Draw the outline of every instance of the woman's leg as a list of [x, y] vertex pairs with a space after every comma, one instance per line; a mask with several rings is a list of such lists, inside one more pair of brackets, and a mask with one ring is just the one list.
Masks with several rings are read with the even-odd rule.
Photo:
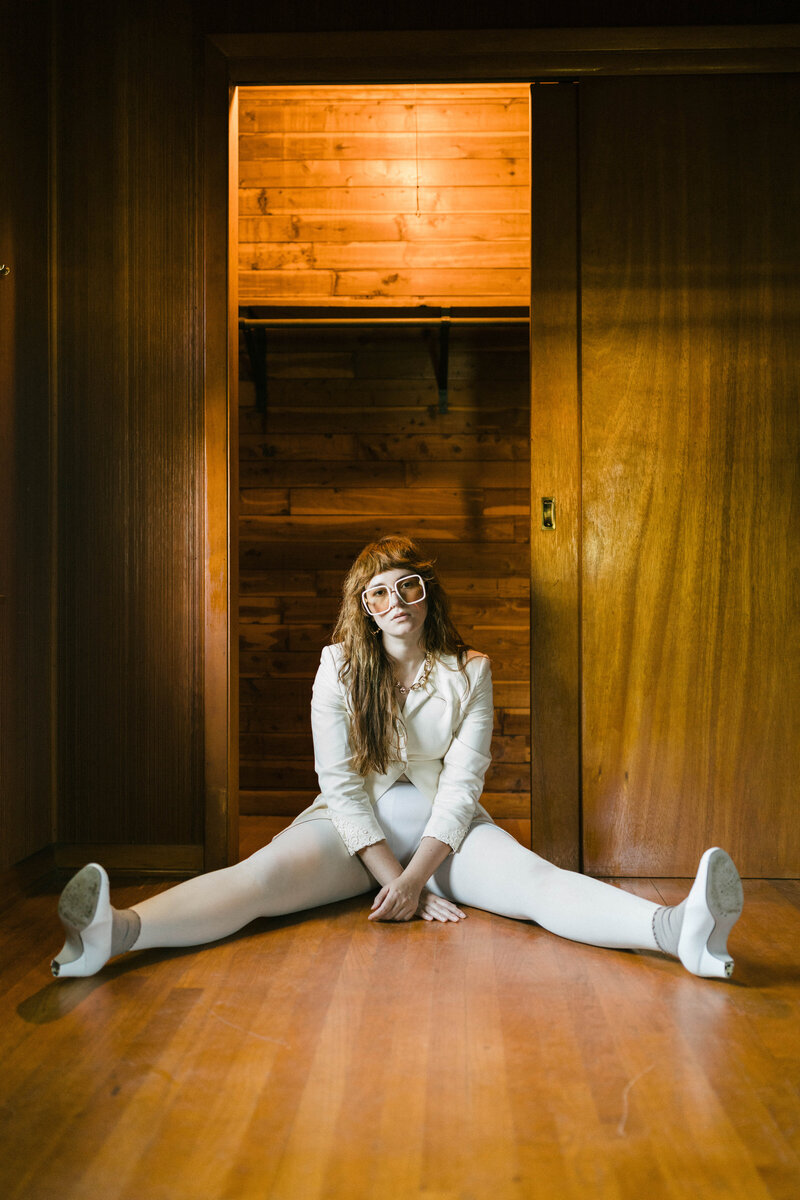
[[350, 856], [330, 820], [322, 818], [288, 828], [242, 863], [190, 879], [133, 907], [141, 921], [141, 929], [132, 949], [197, 945], [216, 940], [240, 929], [256, 918], [283, 915], [349, 898], [367, 892], [376, 885], [357, 856]]
[[473, 826], [458, 852], [450, 856], [434, 875], [432, 886], [454, 902], [477, 907], [509, 917], [530, 920], [565, 938], [602, 947], [637, 949], [658, 949], [653, 932], [653, 919], [658, 905], [587, 876], [558, 868], [522, 846], [497, 825], [487, 823]]

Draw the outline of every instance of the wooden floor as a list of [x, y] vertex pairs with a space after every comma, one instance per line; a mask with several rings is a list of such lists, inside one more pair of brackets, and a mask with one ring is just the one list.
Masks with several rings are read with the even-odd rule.
[[[0, 1196], [25, 1200], [81, 1197], [134, 1200], [485, 1200], [544, 1198], [792, 1198], [800, 1195], [800, 1108], [797, 1092], [800, 1045], [800, 883], [746, 882], [746, 909], [732, 942], [738, 965], [733, 983], [700, 981], [656, 954], [607, 951], [568, 943], [537, 928], [475, 911], [460, 925], [370, 925], [366, 897], [293, 918], [258, 922], [243, 934], [201, 950], [135, 953], [91, 980], [57, 981], [49, 976], [48, 959], [58, 947], [54, 882], [2, 911], [0, 1030]], [[672, 880], [624, 884], [643, 895], [673, 902], [686, 886]], [[122, 885], [114, 897], [127, 905], [165, 884]]]

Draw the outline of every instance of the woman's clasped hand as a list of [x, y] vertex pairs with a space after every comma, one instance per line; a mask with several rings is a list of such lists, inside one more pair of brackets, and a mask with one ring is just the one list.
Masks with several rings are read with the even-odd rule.
[[418, 916], [427, 921], [458, 921], [466, 917], [465, 913], [453, 903], [401, 875], [381, 888], [374, 899], [368, 919], [382, 921], [408, 921]]

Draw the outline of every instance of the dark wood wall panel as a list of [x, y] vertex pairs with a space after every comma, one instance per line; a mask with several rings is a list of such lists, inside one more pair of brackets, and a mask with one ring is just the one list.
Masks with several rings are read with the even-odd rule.
[[395, 530], [417, 537], [435, 558], [453, 601], [453, 614], [466, 640], [493, 657], [496, 711], [495, 742], [484, 802], [496, 817], [530, 819], [529, 672], [529, 572], [528, 361], [527, 328], [461, 327], [451, 330], [449, 412], [439, 413], [430, 336], [421, 330], [285, 330], [268, 335], [268, 414], [257, 412], [247, 356], [243, 353], [240, 392], [240, 790], [242, 814], [293, 815], [317, 795], [309, 713], [312, 680], [336, 618], [343, 576], [365, 541]]
[[48, 326], [48, 144], [47, 58], [40, 54], [42, 28], [46, 25], [48, 5], [35, 0], [27, 5], [3, 3], [0, 56], [0, 259], [11, 271], [0, 279], [0, 870], [48, 845], [52, 839], [51, 785], [50, 588], [50, 508]]
[[194, 843], [202, 840], [202, 729], [199, 706], [202, 564], [198, 534], [202, 492], [199, 467], [201, 400], [198, 376], [197, 172], [194, 51], [189, 6], [148, 3], [114, 6], [90, 3], [60, 6], [57, 36], [58, 230], [58, 337], [60, 557], [60, 840], [65, 842]]
[[800, 577], [800, 413], [798, 278], [800, 271], [800, 81], [797, 76], [604, 81], [581, 83], [583, 330], [583, 768], [586, 865], [598, 874], [691, 874], [705, 845], [724, 844], [746, 875], [794, 875], [800, 868], [800, 826], [796, 815], [800, 765], [800, 653], [797, 582]]

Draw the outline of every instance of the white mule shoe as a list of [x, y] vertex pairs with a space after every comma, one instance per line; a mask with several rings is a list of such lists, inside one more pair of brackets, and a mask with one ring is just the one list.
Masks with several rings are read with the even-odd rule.
[[102, 866], [91, 862], [75, 875], [64, 888], [58, 904], [58, 914], [67, 936], [63, 948], [51, 963], [52, 975], [59, 977], [84, 977], [94, 975], [111, 957], [112, 933], [112, 911], [108, 876]]
[[734, 963], [727, 950], [727, 938], [743, 908], [743, 890], [738, 872], [728, 853], [717, 847], [712, 847], [703, 853], [694, 883], [686, 900], [678, 946], [678, 956], [687, 970], [698, 976], [724, 978], [732, 976]]

